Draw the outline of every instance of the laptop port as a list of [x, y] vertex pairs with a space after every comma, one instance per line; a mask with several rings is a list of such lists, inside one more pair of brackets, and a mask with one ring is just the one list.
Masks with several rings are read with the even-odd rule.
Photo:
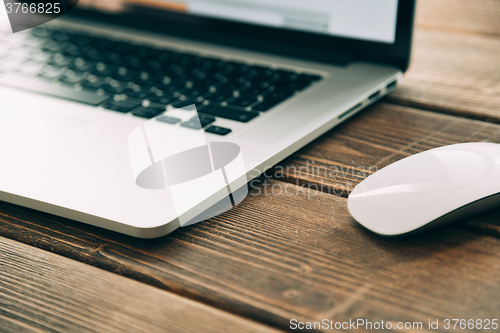
[[389, 91], [395, 88], [397, 84], [398, 81], [396, 80], [387, 85], [386, 89], [388, 90], [386, 91]]
[[378, 97], [379, 97], [380, 93], [380, 91], [378, 91], [373, 94], [369, 96], [369, 100], [372, 100]]
[[341, 114], [338, 118], [339, 120], [343, 118], [360, 107], [361, 107], [363, 103], [360, 103], [358, 104]]

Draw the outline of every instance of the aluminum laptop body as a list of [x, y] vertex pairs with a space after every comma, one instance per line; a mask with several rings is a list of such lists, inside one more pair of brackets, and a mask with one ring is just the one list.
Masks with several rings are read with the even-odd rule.
[[[140, 238], [159, 237], [215, 214], [210, 209], [227, 210], [219, 204], [236, 205], [247, 193], [243, 190], [241, 199], [227, 195], [246, 188], [248, 182], [316, 138], [396, 88], [409, 63], [415, 1], [384, 0], [378, 1], [355, 0], [350, 8], [342, 1], [314, 1], [309, 12], [302, 12], [298, 1], [187, 1], [179, 8], [166, 1], [114, 1], [95, 3], [81, 0], [77, 7], [63, 17], [42, 25], [51, 31], [62, 30], [78, 34], [83, 33], [160, 50], [165, 49], [261, 68], [316, 78], [311, 84], [263, 112], [251, 111], [254, 118], [248, 121], [238, 121], [217, 113], [210, 113], [212, 131], [182, 127], [197, 111], [191, 106], [179, 109], [167, 106], [165, 115], [181, 121], [175, 124], [159, 122], [156, 118], [145, 118], [131, 112], [118, 112], [67, 97], [46, 93], [43, 82], [38, 86], [39, 78], [21, 77], [13, 67], [0, 69], [0, 200], [42, 211]], [[211, 158], [212, 173], [204, 173], [201, 183], [197, 177], [170, 183], [166, 164], [153, 145], [170, 142], [177, 153], [207, 144], [212, 151], [220, 143], [223, 154], [234, 149], [234, 157], [217, 167], [218, 162]], [[13, 48], [9, 56], [30, 52], [29, 45], [18, 48], [12, 46], [30, 34], [30, 30], [0, 36], [0, 49]], [[321, 6], [332, 11], [352, 11], [367, 24], [382, 25], [378, 36], [373, 27], [358, 31], [346, 15], [338, 16], [338, 25]], [[141, 180], [141, 170], [158, 164], [159, 174], [167, 176], [160, 185]], [[199, 166], [196, 155], [187, 167], [171, 166], [185, 172], [192, 165]], [[208, 100], [197, 112], [203, 116], [203, 109], [213, 102]], [[33, 62], [28, 61], [15, 65], [22, 69]], [[224, 135], [216, 132], [221, 128], [231, 130]], [[56, 81], [56, 85], [61, 88], [64, 82]], [[223, 185], [213, 185], [223, 178]], [[377, 19], [378, 15], [386, 15], [383, 20]]]

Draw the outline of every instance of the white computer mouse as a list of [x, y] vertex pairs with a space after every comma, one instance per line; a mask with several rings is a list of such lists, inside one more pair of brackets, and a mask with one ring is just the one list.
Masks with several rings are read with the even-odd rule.
[[362, 225], [375, 233], [386, 236], [398, 236], [425, 230], [468, 217], [496, 206], [500, 207], [500, 144], [480, 142], [482, 143], [467, 143], [451, 145], [425, 151], [403, 159], [381, 169], [364, 180], [354, 188], [348, 199], [348, 208], [353, 217]]

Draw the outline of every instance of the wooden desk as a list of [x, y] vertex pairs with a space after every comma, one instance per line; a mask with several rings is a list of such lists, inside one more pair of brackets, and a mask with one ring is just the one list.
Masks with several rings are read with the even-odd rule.
[[380, 238], [364, 230], [350, 216], [346, 208], [346, 197], [350, 189], [373, 171], [411, 154], [442, 145], [470, 141], [500, 141], [500, 2], [496, 0], [422, 0], [419, 4], [413, 63], [402, 87], [385, 99], [320, 138], [282, 162], [269, 180], [263, 176], [253, 183], [251, 195], [239, 206], [217, 217], [155, 240], [138, 240], [54, 216], [0, 202], [0, 291], [0, 331], [115, 331], [162, 331], [228, 332], [289, 330], [291, 318], [302, 322], [328, 320], [339, 322], [360, 319], [376, 322], [420, 322], [428, 329], [428, 322], [438, 320], [440, 330], [444, 330], [444, 319], [500, 319], [500, 209], [422, 235], [397, 239]]

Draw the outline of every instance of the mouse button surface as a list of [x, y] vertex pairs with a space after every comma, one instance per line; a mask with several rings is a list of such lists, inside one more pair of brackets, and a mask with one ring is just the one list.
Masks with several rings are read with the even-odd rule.
[[439, 206], [431, 204], [435, 201], [437, 193], [428, 197], [423, 198], [420, 194], [414, 193], [407, 193], [403, 195], [399, 194], [390, 194], [382, 196], [372, 197], [361, 197], [349, 198], [348, 203], [348, 208], [354, 219], [366, 228], [376, 233], [389, 236], [402, 234], [410, 232], [423, 226], [443, 215], [443, 208], [448, 205]]
[[380, 170], [367, 178], [355, 187], [351, 195], [359, 195], [374, 191], [373, 195], [393, 193], [440, 191], [463, 187], [476, 181], [480, 178], [489, 173], [492, 166], [490, 160], [483, 155], [475, 152], [463, 150], [431, 150], [411, 156], [396, 162]]
[[[429, 151], [429, 153], [435, 157], [446, 170], [446, 182], [452, 183], [456, 187], [464, 186], [477, 181], [477, 180], [490, 173], [494, 165], [488, 156], [478, 152], [467, 150], [457, 150], [453, 149], [447, 150], [441, 150]], [[444, 179], [440, 182], [445, 182]]]

